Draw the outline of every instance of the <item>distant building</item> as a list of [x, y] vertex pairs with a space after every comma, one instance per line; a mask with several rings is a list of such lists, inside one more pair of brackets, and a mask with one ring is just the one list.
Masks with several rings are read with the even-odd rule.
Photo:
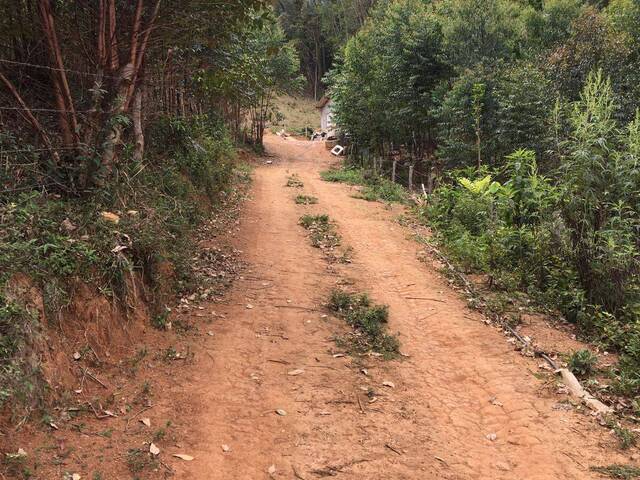
[[334, 126], [332, 119], [332, 101], [328, 96], [323, 96], [315, 106], [320, 110], [321, 118], [321, 129], [329, 131], [329, 130], [333, 130]]

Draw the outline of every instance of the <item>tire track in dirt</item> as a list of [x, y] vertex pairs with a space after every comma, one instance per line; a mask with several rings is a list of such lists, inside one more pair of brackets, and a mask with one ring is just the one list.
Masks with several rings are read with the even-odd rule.
[[[197, 456], [194, 462], [178, 465], [177, 478], [236, 479], [281, 478], [319, 478], [335, 474], [340, 478], [377, 479], [560, 479], [598, 478], [587, 467], [625, 461], [622, 455], [600, 446], [611, 443], [608, 433], [585, 416], [553, 408], [559, 398], [544, 392], [541, 383], [532, 374], [538, 363], [513, 353], [501, 333], [482, 324], [478, 315], [468, 310], [458, 295], [432, 269], [416, 260], [419, 246], [406, 238], [409, 232], [392, 220], [399, 211], [350, 197], [350, 187], [322, 182], [317, 174], [332, 160], [321, 145], [267, 136], [267, 149], [277, 157], [272, 165], [257, 168], [252, 200], [247, 203], [238, 243], [251, 267], [230, 293], [227, 305], [212, 304], [205, 308], [226, 314], [212, 326], [214, 334], [190, 385], [186, 385], [195, 408], [189, 443], [181, 447]], [[331, 317], [324, 319], [317, 310], [339, 278], [353, 279], [355, 289], [370, 292], [375, 301], [390, 305], [390, 330], [399, 332], [406, 359], [389, 362], [367, 357], [358, 364], [331, 355], [338, 351], [332, 337], [347, 330], [343, 322]], [[336, 220], [345, 245], [353, 248], [354, 264], [327, 266], [318, 250], [311, 248], [297, 219], [303, 212], [326, 213]], [[319, 197], [319, 204], [306, 207], [295, 205], [292, 197], [301, 192]], [[284, 187], [288, 174], [296, 172], [306, 185], [301, 191]], [[378, 401], [370, 404], [364, 390], [373, 390]], [[382, 387], [383, 380], [392, 380], [396, 388]], [[299, 368], [305, 372], [294, 377], [286, 373]], [[442, 301], [409, 299], [405, 297], [435, 298]], [[288, 412], [284, 417], [274, 413], [277, 408]]]

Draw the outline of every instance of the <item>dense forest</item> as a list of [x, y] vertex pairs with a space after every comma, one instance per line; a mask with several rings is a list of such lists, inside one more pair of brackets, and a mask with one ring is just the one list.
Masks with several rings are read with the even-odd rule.
[[577, 325], [582, 335], [622, 354], [615, 387], [619, 392], [636, 393], [640, 390], [640, 285], [638, 278], [640, 263], [640, 205], [639, 201], [640, 131], [638, 76], [640, 64], [640, 4], [632, 0], [589, 2], [578, 0], [519, 1], [511, 0], [400, 0], [376, 3], [363, 27], [344, 44], [325, 78], [337, 123], [349, 145], [351, 163], [388, 177], [397, 170], [397, 180], [423, 188], [427, 199], [421, 201], [421, 213], [449, 254], [468, 271], [488, 273], [493, 286], [506, 292], [526, 292], [540, 304], [559, 312]]

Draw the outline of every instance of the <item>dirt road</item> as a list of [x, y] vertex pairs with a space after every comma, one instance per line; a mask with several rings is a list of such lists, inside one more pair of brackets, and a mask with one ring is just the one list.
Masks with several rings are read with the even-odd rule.
[[[588, 467], [629, 460], [614, 450], [612, 436], [587, 416], [559, 407], [560, 398], [534, 376], [539, 362], [518, 355], [499, 332], [484, 323], [428, 264], [418, 261], [419, 245], [409, 239], [409, 231], [394, 221], [400, 210], [353, 198], [349, 186], [323, 182], [318, 175], [332, 160], [322, 145], [268, 135], [267, 146], [274, 163], [256, 168], [252, 197], [246, 204], [237, 243], [250, 267], [232, 289], [226, 305], [206, 306], [225, 316], [214, 322], [201, 367], [189, 380], [190, 397], [195, 406], [187, 442], [180, 447], [197, 458], [178, 465], [177, 479], [311, 479], [332, 476], [349, 479], [572, 479], [601, 478]], [[390, 331], [399, 333], [405, 359], [386, 362], [372, 357], [359, 363], [348, 357], [333, 358], [338, 349], [332, 337], [347, 329], [341, 320], [323, 317], [322, 305], [332, 287], [345, 279], [353, 282], [353, 288], [370, 293], [375, 301], [390, 305]], [[353, 248], [353, 264], [329, 266], [318, 249], [312, 248], [297, 220], [304, 212], [329, 214], [336, 222], [344, 243]], [[318, 197], [318, 205], [297, 206], [292, 198], [300, 192]], [[296, 172], [304, 183], [304, 189], [285, 188], [286, 178]], [[300, 375], [287, 375], [291, 370], [305, 370]], [[437, 300], [415, 300], [407, 297], [423, 297]], [[383, 386], [384, 381], [393, 382], [394, 388]], [[376, 401], [370, 404], [369, 389]]]

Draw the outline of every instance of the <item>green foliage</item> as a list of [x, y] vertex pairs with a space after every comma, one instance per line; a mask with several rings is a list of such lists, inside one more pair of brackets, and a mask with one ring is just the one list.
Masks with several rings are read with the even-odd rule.
[[[525, 290], [540, 302], [557, 309], [578, 326], [582, 334], [598, 341], [606, 348], [616, 349], [622, 354], [613, 389], [619, 393], [634, 394], [640, 387], [640, 329], [637, 311], [640, 304], [638, 274], [640, 255], [636, 239], [640, 223], [640, 203], [637, 190], [640, 137], [640, 120], [635, 120], [623, 128], [615, 119], [615, 97], [610, 82], [597, 72], [589, 77], [580, 101], [575, 103], [570, 114], [570, 132], [562, 147], [562, 164], [555, 174], [557, 185], [538, 173], [534, 151], [518, 150], [507, 156], [500, 171], [495, 174], [505, 180], [500, 184], [480, 170], [473, 179], [453, 171], [450, 181], [440, 186], [431, 197], [423, 212], [435, 228], [437, 237], [449, 254], [467, 270], [488, 272], [495, 286], [509, 290]], [[587, 374], [589, 359], [584, 351], [571, 358], [577, 372]]]
[[310, 237], [312, 245], [317, 248], [328, 249], [330, 250], [340, 245], [340, 237], [337, 232], [334, 225], [326, 214], [320, 215], [305, 215], [300, 218], [300, 224], [310, 232]]
[[444, 42], [448, 53], [454, 64], [462, 68], [469, 68], [481, 62], [491, 62], [497, 59], [507, 59], [516, 57], [519, 53], [524, 31], [524, 14], [529, 10], [518, 2], [503, 0], [444, 0], [436, 3], [436, 11], [444, 33]]
[[572, 232], [573, 261], [581, 284], [587, 294], [587, 303], [604, 306], [611, 313], [622, 316], [639, 302], [637, 277], [640, 255], [636, 241], [637, 229], [640, 224], [640, 213], [636, 187], [633, 181], [637, 176], [638, 152], [636, 148], [638, 137], [637, 121], [628, 126], [626, 131], [620, 129], [614, 119], [615, 104], [610, 83], [599, 72], [590, 76], [582, 95], [581, 101], [576, 104], [571, 117], [573, 132], [568, 145], [568, 154], [562, 166], [561, 184], [563, 189], [561, 206], [564, 220]]
[[261, 146], [266, 123], [277, 118], [277, 110], [275, 100], [278, 95], [298, 92], [303, 84], [299, 74], [299, 61], [293, 43], [286, 40], [282, 29], [273, 17], [272, 10], [265, 10], [259, 23], [250, 25], [237, 35], [229, 42], [213, 51], [214, 61], [219, 64], [220, 68], [209, 72], [204, 81], [204, 89], [226, 99], [234, 105], [235, 114], [232, 123], [235, 129], [236, 138], [240, 139], [241, 134], [252, 143]]
[[524, 148], [533, 150], [539, 156], [546, 156], [550, 141], [549, 132], [554, 96], [549, 95], [550, 85], [543, 73], [530, 64], [521, 62], [502, 68], [489, 70], [481, 65], [462, 74], [444, 95], [434, 113], [438, 121], [438, 143], [437, 154], [447, 166], [458, 167], [480, 163], [500, 167], [504, 157], [515, 150]]
[[618, 97], [617, 102], [626, 109], [624, 118], [629, 121], [633, 116], [638, 105], [637, 92], [637, 66], [631, 56], [631, 44], [628, 36], [615, 31], [605, 17], [592, 7], [585, 9], [572, 25], [570, 37], [549, 55], [548, 64], [549, 74], [559, 91], [570, 100], [578, 100], [583, 87], [590, 73], [600, 69], [613, 80], [613, 90]]
[[402, 203], [407, 201], [408, 196], [406, 190], [400, 185], [372, 172], [357, 168], [345, 166], [342, 168], [329, 170], [321, 172], [321, 178], [326, 181], [346, 183], [350, 185], [362, 185], [363, 187], [357, 197], [369, 201], [374, 201], [395, 202]]
[[597, 356], [585, 348], [574, 352], [568, 357], [567, 363], [569, 370], [576, 375], [584, 377], [588, 376], [592, 373], [594, 368], [597, 363]]
[[0, 291], [0, 406], [4, 406], [6, 402], [11, 401], [36, 406], [41, 399], [41, 391], [43, 383], [40, 377], [39, 365], [35, 362], [32, 356], [33, 345], [37, 338], [38, 332], [38, 325], [35, 317], [22, 305], [6, 296]]
[[353, 294], [340, 290], [333, 290], [330, 295], [328, 307], [347, 321], [356, 331], [359, 336], [354, 337], [353, 346], [357, 351], [364, 352], [371, 350], [382, 354], [385, 358], [390, 359], [396, 357], [399, 353], [399, 342], [396, 336], [385, 333], [388, 320], [388, 305], [373, 305], [366, 294]]
[[331, 92], [334, 119], [352, 138], [360, 147], [381, 152], [391, 143], [404, 144], [411, 148], [421, 149], [431, 136], [431, 92], [441, 79], [448, 77], [450, 69], [444, 57], [443, 40], [441, 29], [428, 3], [417, 0], [403, 0], [398, 2], [380, 3], [365, 26], [347, 42], [341, 62], [327, 78]]
[[636, 478], [640, 478], [640, 468], [630, 465], [613, 464], [606, 466], [591, 467], [591, 470], [600, 473], [609, 477], [618, 479], [629, 480]]
[[581, 0], [544, 0], [542, 9], [531, 9], [525, 12], [524, 18], [526, 41], [527, 48], [533, 54], [541, 52], [556, 47], [567, 39], [570, 35], [573, 22], [578, 18], [586, 7], [585, 2]]
[[[143, 165], [122, 166], [119, 179], [81, 200], [28, 191], [0, 197], [0, 349], [0, 403], [10, 399], [17, 403], [38, 403], [42, 387], [37, 365], [31, 352], [41, 322], [52, 321], [68, 302], [70, 285], [79, 280], [95, 287], [121, 305], [127, 305], [133, 272], [140, 272], [156, 295], [152, 310], [160, 310], [167, 292], [187, 290], [193, 278], [190, 257], [192, 233], [211, 205], [221, 199], [230, 182], [233, 169], [231, 144], [225, 130], [217, 120], [204, 116], [188, 120], [162, 120], [148, 132], [153, 149], [148, 152], [151, 161]], [[43, 293], [46, 318], [35, 318], [7, 293], [13, 289], [16, 274], [25, 274]], [[117, 224], [102, 218], [101, 212], [115, 212], [119, 219]], [[166, 321], [162, 313], [154, 318], [154, 326], [163, 327]]]
[[313, 204], [317, 204], [319, 200], [315, 197], [306, 195], [297, 195], [294, 200], [296, 204], [308, 205]]

